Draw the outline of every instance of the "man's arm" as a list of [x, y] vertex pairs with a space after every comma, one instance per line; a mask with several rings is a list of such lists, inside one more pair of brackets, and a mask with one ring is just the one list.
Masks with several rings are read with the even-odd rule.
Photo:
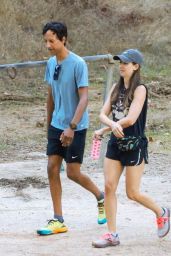
[[[79, 88], [78, 89], [79, 98], [79, 102], [78, 104], [73, 118], [71, 122], [72, 123], [77, 125], [80, 121], [86, 108], [88, 104], [88, 87], [81, 87]], [[69, 146], [72, 142], [74, 135], [74, 130], [73, 130], [69, 127], [62, 133], [61, 137], [61, 141], [63, 146]]]
[[72, 119], [71, 123], [78, 124], [80, 121], [86, 108], [88, 104], [88, 87], [80, 87], [79, 89], [78, 87], [79, 101], [79, 102], [74, 115], [73, 119]]
[[54, 105], [52, 93], [52, 90], [50, 86], [48, 86], [48, 90], [47, 101], [47, 130], [50, 125], [52, 118], [52, 114], [54, 109]]

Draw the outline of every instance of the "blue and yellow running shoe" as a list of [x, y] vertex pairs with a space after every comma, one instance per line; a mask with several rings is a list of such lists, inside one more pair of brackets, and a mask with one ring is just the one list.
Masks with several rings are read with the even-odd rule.
[[67, 232], [68, 230], [67, 226], [63, 223], [60, 222], [56, 219], [51, 219], [53, 220], [49, 220], [47, 225], [45, 227], [38, 230], [37, 229], [37, 234], [42, 235], [48, 235], [60, 233]]
[[98, 224], [105, 224], [107, 222], [106, 217], [104, 205], [104, 199], [103, 199], [99, 201], [98, 202]]

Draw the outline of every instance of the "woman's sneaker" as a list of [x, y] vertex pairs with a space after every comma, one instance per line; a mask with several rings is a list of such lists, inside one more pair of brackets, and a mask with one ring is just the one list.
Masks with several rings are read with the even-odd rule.
[[104, 248], [110, 246], [115, 246], [120, 244], [119, 237], [118, 235], [115, 236], [110, 233], [107, 233], [105, 234], [98, 240], [92, 242], [92, 246], [98, 248]]
[[163, 208], [164, 212], [164, 214], [160, 217], [156, 219], [158, 228], [158, 237], [161, 238], [167, 235], [170, 229], [170, 210], [167, 208]]
[[45, 227], [38, 230], [37, 231], [38, 234], [41, 235], [48, 235], [60, 233], [67, 232], [68, 230], [67, 226], [63, 223], [62, 223], [56, 219], [51, 219], [53, 220], [49, 220], [47, 225]]

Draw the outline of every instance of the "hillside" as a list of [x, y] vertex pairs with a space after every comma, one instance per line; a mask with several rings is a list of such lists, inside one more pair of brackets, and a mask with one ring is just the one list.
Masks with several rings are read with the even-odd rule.
[[[154, 150], [161, 151], [170, 149], [171, 136], [169, 131], [171, 126], [171, 110], [170, 106], [171, 88], [171, 35], [170, 31], [171, 19], [171, 1], [159, 0], [79, 0], [0, 0], [0, 49], [1, 59], [0, 64], [47, 59], [49, 54], [45, 47], [42, 35], [42, 29], [44, 24], [51, 20], [57, 20], [64, 21], [68, 26], [69, 33], [68, 44], [69, 48], [82, 56], [109, 53], [114, 54], [126, 48], [136, 47], [143, 51], [145, 58], [145, 66], [143, 67], [142, 78], [149, 88], [150, 102], [148, 133], [151, 138]], [[46, 140], [46, 123], [45, 100], [47, 90], [43, 83], [44, 68], [23, 69], [17, 70], [17, 75], [15, 79], [10, 79], [5, 69], [0, 71], [0, 148], [1, 156], [0, 161], [7, 161], [14, 158], [17, 159], [26, 158], [26, 154], [31, 151], [44, 151]], [[98, 116], [103, 100], [103, 95], [106, 78], [105, 70], [107, 64], [97, 63], [89, 64], [90, 80], [89, 106], [90, 110], [90, 138], [93, 130], [100, 126]], [[115, 69], [114, 80], [117, 73]], [[23, 152], [22, 157], [19, 151]], [[88, 143], [92, 141], [87, 139]], [[97, 107], [97, 100], [99, 103]]]
[[69, 47], [81, 55], [90, 55], [106, 53], [115, 53], [125, 48], [137, 47], [144, 51], [153, 61], [155, 56], [163, 60], [162, 62], [168, 64], [168, 58], [164, 61], [165, 56], [170, 56], [171, 48], [171, 35], [170, 31], [171, 21], [171, 1], [167, 0], [84, 0], [12, 0], [0, 0], [0, 34], [1, 56], [1, 63], [5, 63], [28, 60], [35, 60], [49, 57], [42, 40], [42, 28], [45, 23], [51, 20], [58, 20], [63, 21], [68, 25], [69, 33]]

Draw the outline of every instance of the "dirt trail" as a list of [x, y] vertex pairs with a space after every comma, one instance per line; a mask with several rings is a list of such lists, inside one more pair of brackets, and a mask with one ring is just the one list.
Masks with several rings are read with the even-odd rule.
[[[1, 230], [0, 233], [0, 247], [1, 255], [16, 256], [34, 255], [49, 256], [58, 256], [56, 255], [71, 256], [77, 255], [82, 256], [101, 255], [154, 256], [157, 251], [158, 256], [166, 255], [170, 255], [171, 247], [171, 232], [166, 238], [159, 240], [156, 235], [156, 228], [154, 215], [150, 211], [131, 201], [126, 198], [124, 184], [124, 175], [122, 176], [118, 191], [118, 228], [121, 241], [121, 245], [115, 248], [97, 249], [91, 247], [91, 241], [97, 238], [106, 231], [106, 226], [99, 226], [96, 222], [97, 209], [94, 197], [79, 186], [67, 179], [65, 171], [61, 172], [63, 187], [63, 206], [65, 221], [69, 228], [69, 232], [63, 234], [44, 237], [37, 236], [35, 231], [49, 219], [52, 217], [52, 209], [46, 172], [46, 157], [41, 155], [39, 159], [31, 161], [4, 163], [0, 164], [0, 194], [1, 198], [0, 213]], [[170, 155], [164, 154], [151, 154], [150, 159], [150, 163], [147, 167], [145, 173], [142, 183], [142, 191], [146, 192], [159, 202], [160, 205], [171, 207], [171, 174]], [[92, 163], [89, 158], [85, 158], [83, 169], [100, 187], [103, 187], [103, 176], [102, 169], [98, 168], [96, 162]]]

